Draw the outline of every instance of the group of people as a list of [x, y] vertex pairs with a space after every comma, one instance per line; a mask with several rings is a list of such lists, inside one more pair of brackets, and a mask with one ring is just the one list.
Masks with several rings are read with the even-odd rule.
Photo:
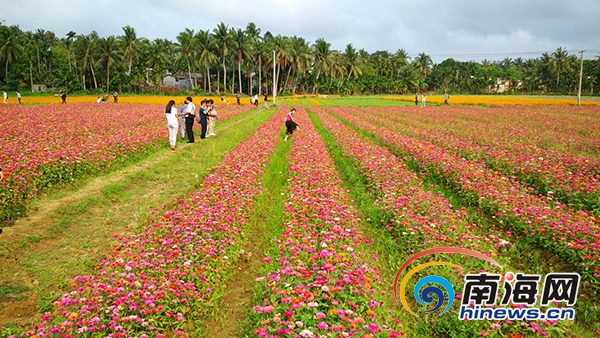
[[[8, 93], [5, 91], [3, 91], [3, 103], [6, 104], [8, 99]], [[21, 99], [21, 95], [19, 91], [17, 91], [16, 94], [18, 101], [19, 104], [22, 104]]]
[[170, 100], [165, 109], [165, 113], [167, 120], [167, 125], [169, 132], [169, 141], [172, 150], [175, 150], [178, 130], [180, 130], [182, 140], [187, 135], [188, 143], [195, 143], [195, 139], [193, 129], [194, 121], [198, 122], [201, 126], [201, 133], [200, 138], [205, 139], [206, 137], [217, 136], [214, 130], [217, 117], [217, 111], [214, 105], [214, 101], [205, 99], [201, 101], [200, 106], [197, 112], [192, 97], [187, 96], [179, 111], [175, 106], [175, 100]]
[[[424, 92], [421, 96], [422, 96], [421, 101], [421, 107], [425, 107], [426, 105], [426, 96]], [[449, 100], [449, 96], [446, 91], [444, 94], [444, 100], [443, 104], [448, 105], [449, 105], [448, 100]], [[419, 104], [419, 96], [418, 92], [415, 92], [415, 106], [418, 106]]]
[[[105, 94], [104, 96], [98, 96], [96, 100], [96, 103], [104, 103], [108, 102], [109, 96], [109, 94]], [[113, 101], [114, 103], [118, 103], [118, 94], [119, 93], [115, 92], [111, 95], [113, 96]]]

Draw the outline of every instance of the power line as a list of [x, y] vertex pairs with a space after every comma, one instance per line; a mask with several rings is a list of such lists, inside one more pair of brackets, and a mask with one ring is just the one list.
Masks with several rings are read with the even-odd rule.
[[[430, 57], [484, 57], [507, 56], [532, 55], [540, 55], [544, 53], [551, 53], [555, 51], [523, 51], [521, 52], [486, 52], [464, 53], [447, 53], [433, 54], [429, 54]], [[566, 50], [566, 52], [574, 54], [578, 53], [583, 49], [575, 49], [571, 50]], [[596, 53], [600, 52], [600, 50], [588, 49], [584, 49], [591, 53]], [[414, 55], [418, 57], [418, 54]]]

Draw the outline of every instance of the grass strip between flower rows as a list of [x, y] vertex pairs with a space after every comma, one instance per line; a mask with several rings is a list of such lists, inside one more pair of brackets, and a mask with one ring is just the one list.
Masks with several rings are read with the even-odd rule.
[[382, 294], [385, 294], [379, 275], [372, 262], [375, 258], [364, 254], [363, 249], [370, 242], [363, 238], [357, 228], [357, 212], [348, 206], [349, 201], [343, 190], [332, 159], [329, 155], [325, 143], [307, 117], [303, 108], [299, 107], [296, 118], [302, 129], [290, 139], [292, 147], [289, 157], [289, 189], [284, 212], [285, 230], [277, 241], [278, 251], [276, 255], [264, 259], [269, 272], [257, 279], [258, 304], [254, 306], [250, 321], [255, 323], [254, 334], [263, 337], [291, 337], [356, 336], [369, 337], [378, 336], [395, 337], [401, 334], [393, 328], [398, 325], [383, 308]]
[[72, 285], [74, 290], [54, 303], [55, 311], [42, 317], [42, 323], [33, 330], [25, 332], [23, 336], [50, 337], [54, 336], [69, 337], [91, 336], [122, 337], [137, 336], [142, 337], [172, 335], [180, 336], [200, 330], [200, 324], [203, 318], [215, 310], [225, 293], [224, 283], [231, 267], [241, 257], [240, 252], [248, 239], [244, 231], [250, 217], [256, 195], [262, 191], [260, 181], [276, 145], [277, 132], [281, 127], [281, 116], [274, 115], [235, 149], [227, 153], [221, 162], [205, 179], [201, 190], [192, 194], [191, 198], [174, 201], [171, 208], [155, 218], [138, 234], [121, 238], [121, 244], [104, 260], [100, 261], [98, 275], [77, 276]]

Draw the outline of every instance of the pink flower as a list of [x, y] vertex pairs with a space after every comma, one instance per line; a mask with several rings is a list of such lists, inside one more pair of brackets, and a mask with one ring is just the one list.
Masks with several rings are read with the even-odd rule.
[[328, 328], [328, 324], [323, 321], [322, 321], [317, 324], [317, 328], [321, 329], [322, 330], [326, 330]]

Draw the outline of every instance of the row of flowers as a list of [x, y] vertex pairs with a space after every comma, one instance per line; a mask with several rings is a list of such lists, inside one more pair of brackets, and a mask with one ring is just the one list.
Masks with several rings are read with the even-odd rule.
[[332, 159], [323, 140], [307, 117], [303, 107], [299, 107], [295, 118], [303, 130], [292, 138], [291, 152], [288, 157], [289, 165], [289, 189], [284, 210], [283, 235], [276, 241], [278, 254], [264, 258], [266, 275], [257, 278], [259, 294], [262, 299], [253, 307], [252, 322], [258, 323], [254, 333], [261, 337], [371, 337], [378, 336], [395, 337], [405, 334], [391, 328], [402, 326], [383, 309], [382, 286], [378, 270], [372, 264], [376, 257], [367, 256], [363, 250], [369, 242], [363, 238], [358, 228], [357, 212], [351, 208]]
[[[447, 199], [437, 194], [424, 190], [422, 181], [385, 147], [377, 145], [371, 140], [364, 138], [317, 107], [311, 107], [310, 110], [317, 113], [324, 126], [334, 137], [343, 154], [355, 160], [358, 167], [375, 191], [376, 202], [384, 213], [390, 216], [386, 227], [398, 242], [403, 242], [406, 253], [416, 253], [430, 248], [451, 246], [464, 248], [485, 253], [501, 263], [506, 271], [521, 270], [511, 266], [510, 262], [501, 255], [502, 247], [513, 244], [502, 238], [504, 235], [493, 229], [486, 229], [481, 226], [468, 221], [466, 209], [454, 210]], [[501, 331], [505, 334], [512, 331], [519, 332], [527, 329], [542, 335], [547, 334], [543, 327], [554, 326], [556, 322], [545, 321], [541, 326], [536, 323], [517, 323], [507, 321], [491, 324], [474, 322], [469, 324], [472, 330], [478, 331], [482, 336]], [[474, 273], [480, 271], [489, 271], [490, 266], [479, 261], [466, 259], [462, 257], [444, 257], [444, 261], [451, 261], [465, 266], [465, 268], [444, 272], [453, 277], [454, 290], [462, 290], [464, 285], [463, 277], [465, 273]]]
[[99, 262], [97, 275], [77, 276], [72, 284], [73, 290], [54, 302], [54, 313], [42, 315], [42, 324], [30, 331], [23, 336], [50, 337], [79, 337], [94, 336], [117, 337], [149, 337], [178, 336], [199, 329], [200, 321], [209, 311], [213, 311], [226, 292], [224, 284], [237, 261], [252, 256], [246, 250], [248, 239], [245, 233], [255, 198], [262, 190], [261, 179], [277, 144], [277, 131], [281, 129], [281, 116], [274, 115], [235, 149], [225, 154], [223, 159], [204, 180], [202, 188], [187, 199], [180, 199], [167, 206], [137, 234], [118, 239], [120, 243], [111, 254]]
[[[493, 96], [487, 95], [478, 95], [474, 96], [464, 95], [453, 95], [448, 102], [452, 104], [469, 105], [528, 105], [537, 106], [541, 105], [560, 106], [574, 106], [578, 104], [576, 98], [570, 99], [535, 97], [529, 97], [502, 95]], [[439, 94], [437, 95], [427, 95], [426, 98], [427, 103], [441, 104], [444, 103], [444, 94]], [[384, 97], [381, 99], [411, 102], [415, 101], [415, 95], [403, 95], [405, 96], [389, 97]], [[589, 100], [584, 100], [580, 103], [585, 106], [600, 106], [600, 102], [593, 99]]]
[[473, 140], [485, 146], [508, 149], [519, 152], [524, 151], [538, 156], [558, 158], [572, 171], [594, 171], [600, 174], [600, 132], [595, 126], [600, 115], [600, 110], [596, 107], [534, 107], [510, 106], [483, 108], [477, 107], [451, 106], [442, 108], [429, 109], [405, 108], [400, 107], [392, 108], [398, 118], [421, 128], [436, 130], [465, 139]]
[[[0, 216], [5, 222], [18, 217], [23, 213], [27, 204], [41, 189], [65, 182], [71, 182], [78, 177], [100, 173], [119, 165], [129, 158], [148, 152], [166, 143], [167, 138], [166, 123], [162, 108], [149, 105], [134, 105], [69, 104], [65, 105], [26, 106], [1, 107], [0, 117], [2, 152], [0, 156], [0, 165], [3, 169], [5, 178], [0, 181]], [[249, 108], [233, 108], [219, 109], [221, 121], [243, 112]]]
[[[175, 100], [177, 105], [183, 104], [186, 95], [171, 96], [163, 95], [120, 95], [118, 98], [118, 104], [141, 104], [164, 105], [171, 99]], [[63, 100], [58, 96], [29, 96], [23, 95], [21, 101], [25, 104], [59, 104]], [[237, 105], [237, 101], [235, 97], [231, 96], [193, 96], [193, 102], [199, 102], [204, 99], [212, 99], [217, 105]], [[67, 98], [67, 104], [78, 103], [96, 103], [98, 96], [94, 95], [69, 95]], [[250, 97], [245, 96], [240, 98], [240, 104], [245, 105], [250, 105]], [[12, 94], [6, 103], [10, 104], [18, 104], [15, 94]], [[112, 94], [110, 94], [107, 104], [113, 104], [114, 102]], [[262, 103], [264, 99], [262, 95], [258, 100]]]
[[325, 128], [330, 132], [345, 155], [354, 159], [360, 170], [375, 190], [378, 196], [377, 203], [385, 213], [391, 216], [387, 225], [388, 230], [407, 243], [407, 247], [418, 251], [441, 245], [457, 246], [498, 256], [498, 249], [511, 243], [502, 238], [500, 233], [469, 222], [466, 209], [455, 210], [445, 197], [424, 189], [422, 180], [405, 166], [403, 161], [392, 154], [387, 148], [377, 145], [371, 140], [364, 138], [317, 107], [310, 107], [311, 111], [317, 113]]
[[[437, 116], [437, 121], [441, 126], [436, 128], [428, 124], [417, 122], [424, 117], [420, 114], [413, 114], [405, 109], [376, 108], [368, 112], [369, 119], [377, 124], [384, 125], [392, 121], [401, 123], [398, 131], [411, 137], [416, 137], [420, 139], [450, 150], [455, 154], [477, 161], [484, 162], [490, 165], [493, 169], [501, 171], [533, 187], [542, 194], [547, 196], [551, 199], [557, 199], [578, 208], [600, 211], [600, 162], [589, 158], [565, 151], [546, 150], [532, 147], [519, 142], [514, 138], [509, 141], [500, 141], [489, 136], [492, 132], [484, 133], [484, 127], [475, 123], [463, 126], [462, 130], [469, 130], [469, 133], [477, 133], [482, 141], [475, 141], [467, 136], [460, 136], [448, 134], [443, 130], [456, 109], [448, 110], [441, 116]], [[494, 129], [503, 129], [489, 124], [485, 124], [485, 130]], [[529, 134], [535, 134], [540, 131], [532, 128]], [[458, 128], [451, 128], [455, 133], [459, 133]], [[355, 112], [363, 115], [366, 113], [361, 110]]]
[[527, 189], [476, 161], [466, 160], [451, 154], [445, 150], [430, 143], [407, 137], [383, 127], [374, 125], [365, 119], [364, 115], [356, 116], [343, 109], [331, 108], [332, 112], [362, 129], [371, 132], [405, 156], [409, 156], [424, 168], [448, 183], [473, 203], [477, 204], [492, 215], [515, 230], [517, 235], [529, 236], [537, 240], [540, 245], [554, 252], [570, 263], [578, 266], [580, 272], [586, 280], [597, 281], [600, 277], [600, 221], [583, 211], [576, 212], [568, 209], [565, 205], [555, 202], [551, 205], [544, 200], [529, 193]]

